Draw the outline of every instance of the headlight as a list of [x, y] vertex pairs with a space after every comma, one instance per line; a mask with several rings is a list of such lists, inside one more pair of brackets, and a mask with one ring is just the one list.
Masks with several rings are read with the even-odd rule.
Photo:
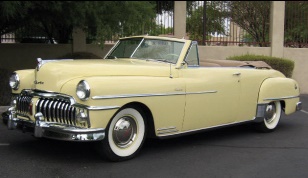
[[89, 98], [90, 94], [90, 87], [88, 83], [84, 80], [83, 80], [79, 82], [76, 89], [76, 93], [79, 98], [79, 99], [83, 100], [87, 100]]
[[9, 80], [9, 84], [12, 89], [17, 90], [19, 88], [20, 80], [18, 74], [14, 72], [11, 76]]

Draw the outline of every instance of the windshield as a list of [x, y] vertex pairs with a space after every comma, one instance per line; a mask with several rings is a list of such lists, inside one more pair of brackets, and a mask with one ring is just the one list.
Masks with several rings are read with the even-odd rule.
[[184, 42], [180, 42], [163, 40], [155, 39], [133, 38], [131, 39], [126, 39], [120, 40], [118, 44], [113, 50], [113, 51], [106, 57], [110, 59], [113, 58], [133, 58], [145, 60], [150, 60], [161, 61], [171, 63], [176, 63], [184, 45]]

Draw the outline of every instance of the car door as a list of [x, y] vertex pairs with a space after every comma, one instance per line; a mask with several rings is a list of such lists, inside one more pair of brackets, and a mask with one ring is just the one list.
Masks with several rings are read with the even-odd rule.
[[[195, 130], [223, 125], [235, 122], [238, 114], [240, 97], [240, 80], [241, 74], [237, 68], [213, 67], [200, 67], [195, 62], [191, 63], [192, 59], [187, 59], [189, 67], [180, 69], [181, 77], [185, 82], [186, 87], [185, 110], [185, 114], [183, 124], [183, 131]], [[193, 53], [187, 55], [187, 58], [198, 58], [197, 45], [192, 45], [189, 53]]]

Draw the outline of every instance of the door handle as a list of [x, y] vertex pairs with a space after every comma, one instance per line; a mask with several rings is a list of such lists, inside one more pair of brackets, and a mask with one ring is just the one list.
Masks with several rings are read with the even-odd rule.
[[234, 72], [233, 76], [240, 76], [242, 74], [239, 72], [235, 73]]

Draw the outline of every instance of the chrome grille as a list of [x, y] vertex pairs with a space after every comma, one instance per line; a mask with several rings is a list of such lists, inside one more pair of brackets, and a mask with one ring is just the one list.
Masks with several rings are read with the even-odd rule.
[[[74, 103], [75, 103], [73, 98], [67, 95], [63, 95], [58, 93], [44, 92], [37, 90], [23, 90], [20, 95], [13, 95], [12, 100], [13, 105], [15, 105], [17, 114], [24, 117], [28, 117], [29, 119], [33, 118], [34, 114], [40, 112], [42, 113], [45, 122], [53, 122], [61, 124], [65, 124], [78, 127], [86, 128], [90, 127], [90, 123], [87, 116], [87, 110], [83, 105], [75, 106]], [[80, 117], [80, 113], [83, 113], [83, 117]]]
[[17, 113], [24, 115], [32, 115], [32, 105], [31, 100], [32, 102], [32, 96], [28, 95], [21, 95], [16, 98], [16, 109]]
[[75, 107], [71, 106], [69, 101], [59, 99], [47, 98], [40, 98], [37, 103], [36, 106], [36, 112], [41, 112], [46, 120], [44, 121], [61, 123], [65, 124], [77, 126], [76, 121], [76, 115], [77, 111]]

